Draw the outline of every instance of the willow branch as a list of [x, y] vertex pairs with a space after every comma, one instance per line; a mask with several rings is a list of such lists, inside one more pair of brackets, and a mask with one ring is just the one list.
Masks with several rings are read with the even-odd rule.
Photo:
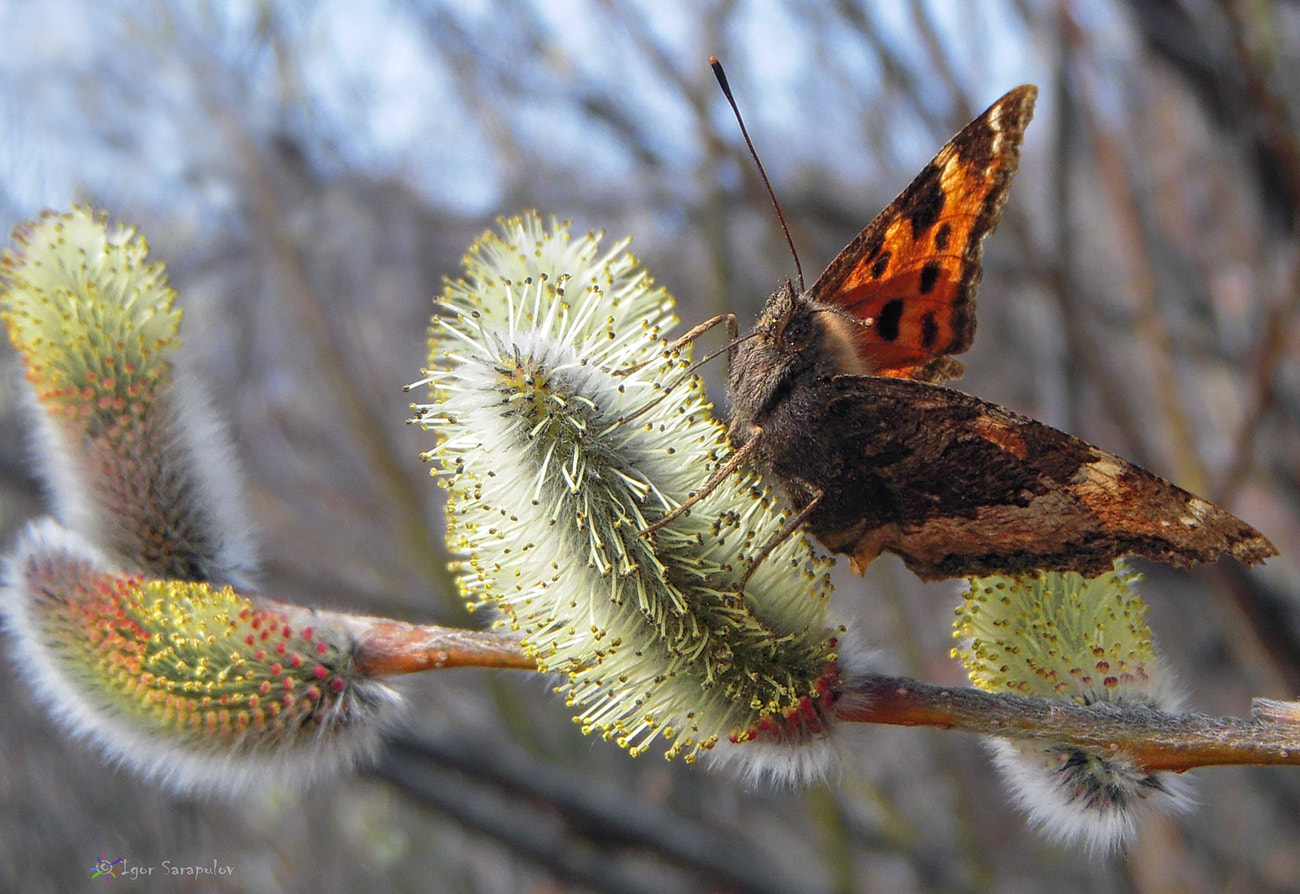
[[1149, 770], [1182, 771], [1203, 766], [1249, 764], [1300, 764], [1300, 703], [1254, 699], [1251, 720], [1163, 712], [1138, 705], [1095, 704], [1090, 706], [1007, 694], [991, 694], [973, 688], [936, 686], [907, 678], [868, 674], [843, 695], [850, 706], [837, 714], [839, 719], [853, 722], [936, 727], [1010, 738], [1034, 739], [1124, 752]]
[[359, 637], [354, 659], [359, 672], [369, 675], [396, 675], [455, 667], [479, 667], [530, 670], [537, 670], [536, 662], [524, 653], [517, 639], [496, 633], [435, 626], [422, 626], [387, 620], [369, 619], [363, 635]]
[[[476, 667], [506, 669], [537, 670], [536, 661], [525, 653], [517, 637], [490, 631], [478, 631], [461, 628], [414, 624], [383, 618], [354, 615], [343, 612], [316, 610], [311, 613], [314, 618], [351, 631], [355, 669], [363, 676], [393, 676], [458, 667]], [[294, 604], [267, 598], [256, 598], [256, 603], [263, 607], [291, 614], [308, 610]]]
[[[1002, 737], [1123, 752], [1150, 771], [1181, 771], [1213, 765], [1300, 765], [1300, 703], [1254, 699], [1251, 719], [1170, 713], [1135, 704], [1098, 704], [1083, 706], [1071, 702], [985, 692], [974, 688], [938, 686], [909, 678], [870, 674], [853, 681], [842, 695], [835, 715], [839, 721], [909, 726], [926, 726]], [[405, 623], [377, 618], [352, 618], [357, 633], [356, 666], [362, 674], [376, 676], [405, 674], [456, 667], [478, 667], [525, 670], [538, 669], [516, 638], [498, 633]]]

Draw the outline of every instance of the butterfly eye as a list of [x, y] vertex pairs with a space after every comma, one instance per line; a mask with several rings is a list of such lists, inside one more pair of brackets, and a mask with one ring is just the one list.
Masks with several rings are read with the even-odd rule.
[[780, 343], [784, 341], [785, 332], [791, 317], [789, 313], [775, 320], [775, 325], [773, 333], [775, 342]]
[[810, 334], [811, 318], [806, 314], [798, 313], [798, 307], [792, 304], [782, 319], [778, 322], [775, 332], [775, 339], [778, 343], [791, 347], [801, 346], [809, 340]]

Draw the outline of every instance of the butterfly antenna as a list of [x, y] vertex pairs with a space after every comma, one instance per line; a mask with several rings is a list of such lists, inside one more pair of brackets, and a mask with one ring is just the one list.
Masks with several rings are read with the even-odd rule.
[[746, 128], [721, 63], [717, 58], [710, 56], [710, 63], [724, 95], [731, 107], [738, 123], [743, 137], [754, 161], [769, 195], [794, 260], [801, 293], [805, 291], [804, 279], [798, 255], [790, 232], [771, 184]]

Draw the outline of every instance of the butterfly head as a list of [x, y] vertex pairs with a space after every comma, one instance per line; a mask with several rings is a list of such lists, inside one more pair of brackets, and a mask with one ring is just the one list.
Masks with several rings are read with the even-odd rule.
[[843, 329], [851, 324], [837, 318], [831, 309], [818, 304], [787, 281], [768, 299], [751, 334], [738, 343], [730, 366], [729, 389], [733, 410], [732, 441], [746, 436], [736, 429], [763, 425], [768, 415], [780, 401], [789, 400], [801, 383], [841, 374], [864, 372]]
[[788, 279], [768, 300], [755, 327], [754, 337], [768, 342], [783, 352], [794, 353], [802, 352], [813, 344], [816, 334], [812, 316], [806, 309], [807, 300], [797, 293], [792, 283]]

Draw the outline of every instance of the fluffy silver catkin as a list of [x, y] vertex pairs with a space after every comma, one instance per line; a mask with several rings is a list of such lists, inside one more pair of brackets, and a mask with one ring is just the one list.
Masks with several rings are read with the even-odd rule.
[[376, 752], [382, 732], [395, 722], [401, 701], [385, 683], [359, 675], [354, 663], [355, 633], [334, 615], [328, 620], [305, 608], [258, 605], [230, 588], [189, 581], [157, 581], [122, 570], [80, 535], [47, 518], [24, 532], [6, 569], [2, 605], [18, 670], [53, 716], [74, 735], [91, 740], [109, 760], [178, 790], [232, 795], [266, 786], [299, 786], [349, 766]]
[[33, 446], [58, 518], [34, 523], [20, 538], [6, 569], [1, 602], [17, 668], [52, 715], [75, 735], [92, 740], [108, 758], [179, 790], [237, 793], [264, 785], [296, 785], [335, 771], [374, 751], [400, 704], [390, 688], [357, 672], [352, 622], [305, 609], [256, 601], [230, 587], [246, 587], [255, 560], [240, 497], [240, 476], [227, 438], [193, 376], [176, 369], [179, 313], [161, 265], [147, 263], [147, 245], [132, 231], [81, 208], [49, 215], [18, 229], [15, 248], [5, 254], [0, 315], [24, 365], [33, 401]]
[[699, 380], [688, 374], [689, 348], [668, 353], [661, 333], [674, 324], [670, 300], [619, 245], [602, 252], [596, 236], [571, 237], [567, 227], [528, 215], [501, 222], [501, 233], [482, 236], [465, 258], [465, 277], [447, 285], [433, 329], [427, 382], [433, 396], [416, 417], [440, 439], [429, 455], [448, 494], [449, 541], [458, 554], [461, 585], [470, 605], [493, 605], [545, 670], [565, 674], [564, 691], [582, 729], [614, 740], [637, 755], [662, 738], [668, 756], [693, 757], [716, 747], [757, 775], [810, 778], [823, 773], [831, 756], [826, 737], [839, 684], [838, 633], [825, 619], [829, 588], [823, 568], [800, 535], [788, 539], [759, 567], [741, 595], [736, 585], [758, 550], [779, 530], [785, 517], [762, 482], [750, 474], [734, 474], [689, 513], [647, 537], [640, 532], [683, 500], [726, 456], [725, 430], [713, 418]]

